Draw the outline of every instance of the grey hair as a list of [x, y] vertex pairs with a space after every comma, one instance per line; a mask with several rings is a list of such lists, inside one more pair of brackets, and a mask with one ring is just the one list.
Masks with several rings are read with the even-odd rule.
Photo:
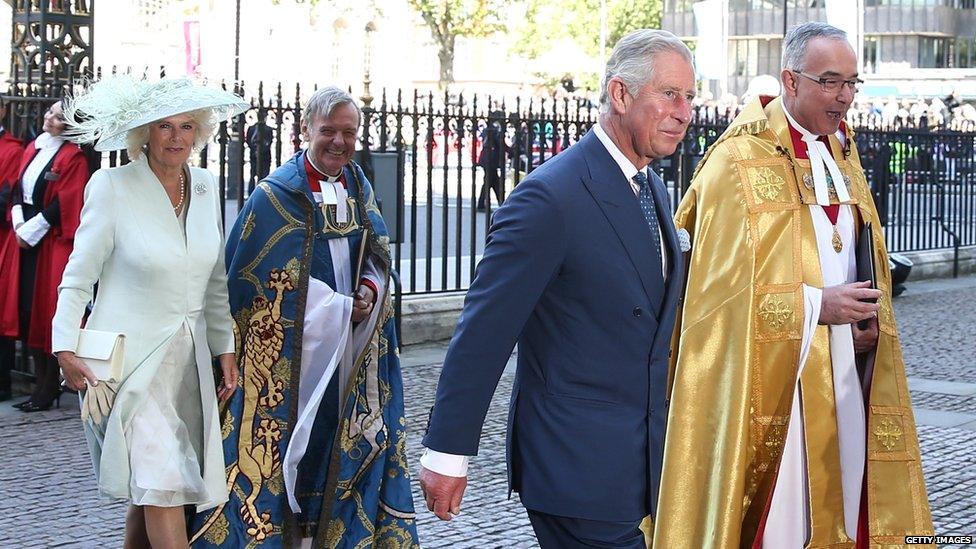
[[847, 40], [847, 32], [823, 22], [808, 22], [794, 26], [787, 32], [784, 42], [782, 60], [782, 69], [803, 70], [803, 64], [810, 41], [816, 38], [826, 38], [836, 40]]
[[[216, 130], [217, 125], [214, 120], [210, 109], [201, 109], [185, 113], [192, 118], [196, 125], [193, 147], [198, 150], [205, 146]], [[144, 152], [149, 141], [150, 126], [159, 121], [155, 121], [127, 131], [126, 140], [126, 149], [128, 157], [132, 160], [138, 159]]]
[[693, 63], [692, 55], [687, 45], [673, 34], [667, 31], [650, 29], [642, 29], [629, 33], [618, 41], [607, 63], [604, 76], [601, 82], [600, 105], [600, 113], [609, 112], [610, 106], [608, 87], [611, 79], [620, 77], [631, 95], [635, 95], [652, 79], [654, 72], [653, 58], [660, 53], [673, 52], [682, 55], [689, 63]]
[[362, 115], [361, 110], [351, 95], [336, 86], [328, 86], [315, 91], [306, 104], [302, 114], [302, 121], [303, 125], [309, 125], [315, 116], [326, 118], [331, 115], [334, 109], [342, 105], [349, 104], [355, 108], [359, 122], [361, 123]]

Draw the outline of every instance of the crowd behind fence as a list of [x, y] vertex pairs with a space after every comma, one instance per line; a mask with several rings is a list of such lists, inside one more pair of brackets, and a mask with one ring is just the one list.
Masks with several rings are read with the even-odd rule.
[[[385, 91], [363, 110], [359, 158], [384, 201], [382, 209], [394, 233], [394, 265], [401, 277], [404, 295], [466, 290], [484, 247], [491, 212], [528, 173], [580, 139], [598, 119], [598, 108], [586, 99], [500, 99], [484, 96]], [[886, 228], [885, 235], [890, 251], [912, 251], [976, 245], [976, 126], [963, 124], [933, 126], [923, 118], [890, 124], [869, 113], [853, 113], [851, 119], [865, 171]], [[269, 88], [261, 84], [255, 90], [235, 88], [250, 101], [251, 109], [221, 126], [210, 145], [199, 156], [197, 163], [218, 175], [230, 221], [257, 182], [301, 147], [300, 106], [310, 90], [285, 90], [279, 85]], [[704, 153], [728, 125], [733, 112], [699, 106], [685, 138], [674, 154], [653, 164], [669, 187], [673, 206], [677, 205]], [[63, 94], [63, 87], [18, 83], [7, 94], [8, 114], [4, 125], [19, 138], [32, 138], [48, 105]], [[127, 161], [123, 152], [92, 156], [95, 165], [110, 166]], [[493, 138], [502, 150], [486, 162], [485, 153]], [[481, 197], [488, 198], [484, 208], [478, 208]]]

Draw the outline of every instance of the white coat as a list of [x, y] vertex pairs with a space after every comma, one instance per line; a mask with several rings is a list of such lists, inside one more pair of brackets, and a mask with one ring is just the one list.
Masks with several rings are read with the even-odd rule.
[[137, 407], [145, 400], [170, 339], [186, 324], [193, 338], [201, 394], [180, 396], [200, 399], [203, 416], [202, 476], [206, 490], [205, 501], [198, 504], [198, 510], [209, 509], [228, 499], [212, 363], [212, 356], [234, 352], [234, 338], [227, 294], [219, 195], [214, 176], [205, 170], [192, 167], [187, 191], [191, 199], [186, 215], [186, 239], [164, 190], [144, 157], [125, 166], [97, 171], [89, 181], [74, 248], [59, 287], [57, 311], [53, 320], [53, 351], [75, 351], [85, 307], [93, 297], [93, 285], [98, 282], [97, 298], [85, 328], [126, 334], [124, 377], [102, 435], [85, 423], [100, 493], [113, 498], [129, 498], [130, 460], [139, 460], [139, 455], [130, 456], [124, 433]]

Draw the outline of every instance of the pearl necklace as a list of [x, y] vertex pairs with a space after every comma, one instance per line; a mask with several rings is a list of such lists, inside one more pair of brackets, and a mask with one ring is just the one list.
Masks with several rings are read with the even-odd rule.
[[186, 192], [185, 187], [185, 178], [182, 168], [179, 173], [180, 189], [180, 198], [178, 203], [174, 207], [174, 211], [179, 214], [183, 206]]

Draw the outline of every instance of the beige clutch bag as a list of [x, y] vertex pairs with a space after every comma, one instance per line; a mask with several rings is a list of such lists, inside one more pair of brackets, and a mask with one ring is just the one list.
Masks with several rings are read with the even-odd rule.
[[98, 380], [113, 381], [120, 381], [123, 373], [124, 349], [125, 337], [123, 333], [80, 329], [78, 345], [75, 353], [76, 357], [82, 359]]

